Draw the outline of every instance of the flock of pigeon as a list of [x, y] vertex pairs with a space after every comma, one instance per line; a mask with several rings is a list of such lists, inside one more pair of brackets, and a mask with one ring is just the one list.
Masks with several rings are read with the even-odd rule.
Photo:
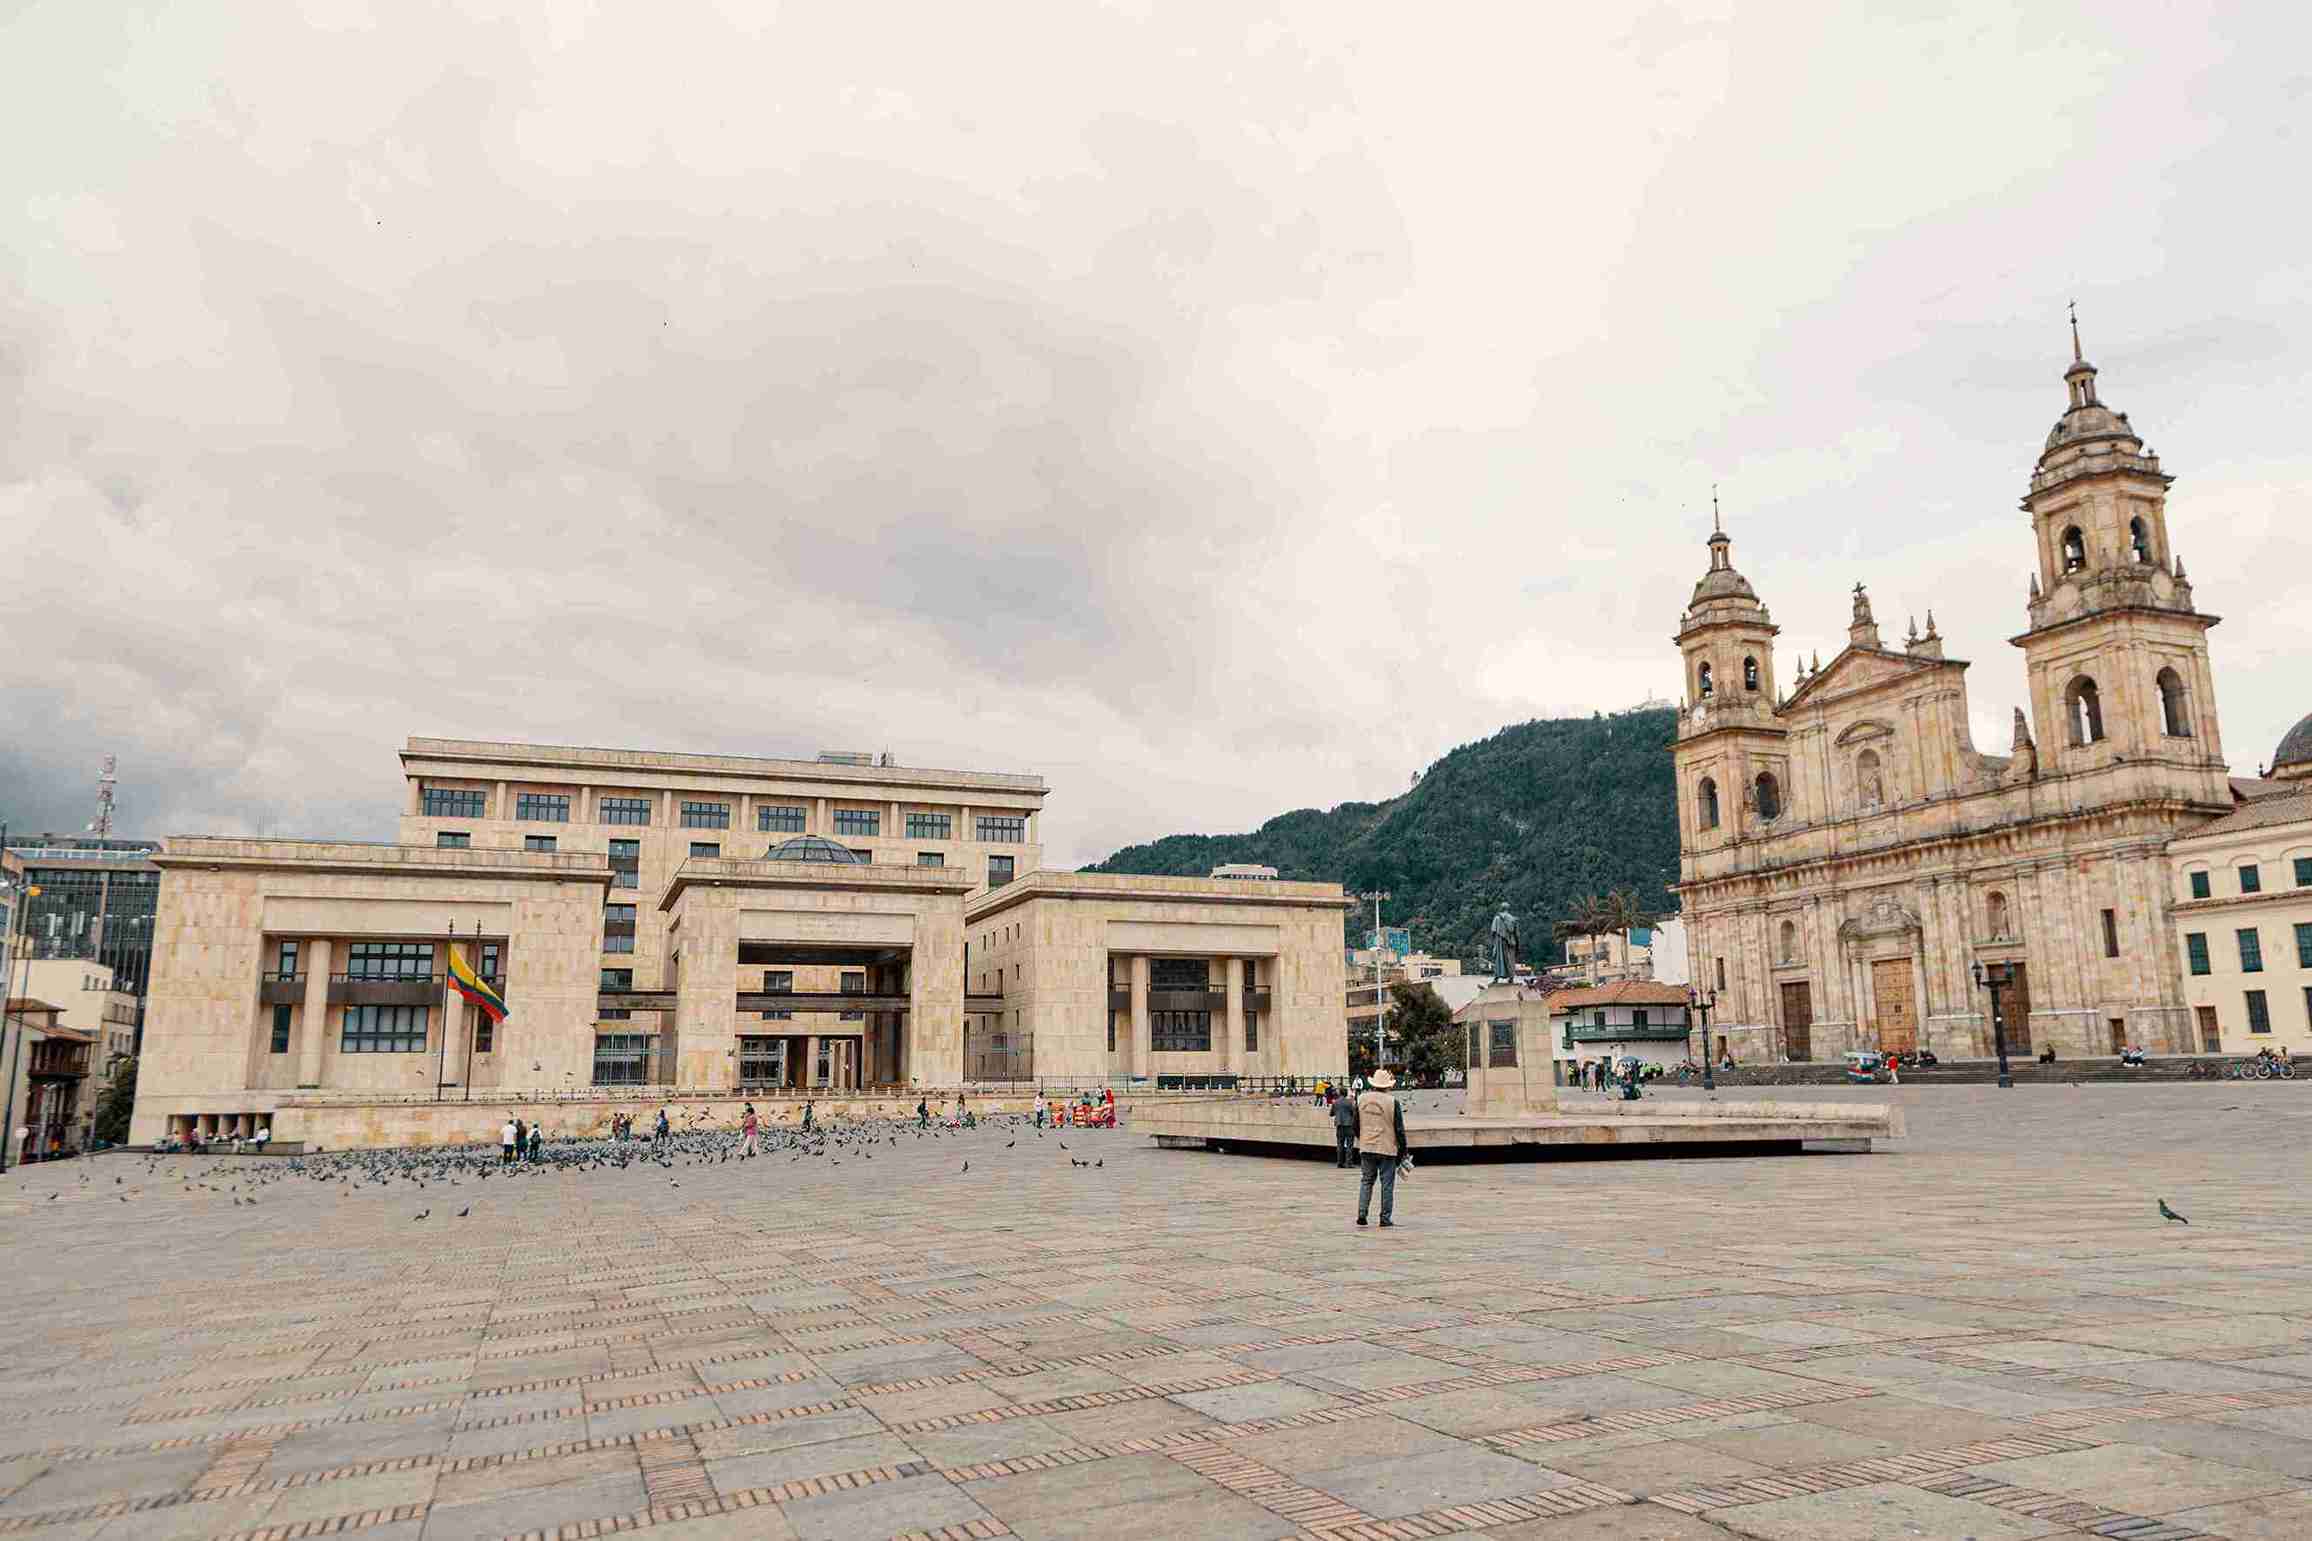
[[[185, 1193], [226, 1194], [235, 1206], [259, 1207], [261, 1190], [284, 1182], [332, 1184], [343, 1197], [379, 1192], [407, 1194], [424, 1200], [412, 1219], [425, 1222], [456, 1201], [447, 1218], [467, 1218], [487, 1184], [532, 1180], [548, 1175], [618, 1173], [661, 1177], [679, 1189], [681, 1170], [751, 1160], [792, 1163], [815, 1159], [835, 1168], [845, 1161], [870, 1162], [910, 1141], [952, 1141], [981, 1153], [1000, 1135], [1000, 1150], [1013, 1150], [1023, 1138], [1054, 1139], [1062, 1153], [1070, 1150], [1065, 1136], [1089, 1131], [1036, 1126], [1028, 1115], [1001, 1115], [964, 1124], [883, 1119], [761, 1127], [756, 1155], [746, 1155], [742, 1133], [695, 1112], [661, 1139], [644, 1132], [632, 1138], [542, 1136], [537, 1157], [506, 1163], [498, 1143], [344, 1151], [214, 1163], [158, 1153], [140, 1157], [136, 1186], [112, 1174], [122, 1204], [175, 1180]], [[104, 1165], [76, 1162], [81, 1189], [108, 1172]], [[1071, 1168], [1104, 1169], [1104, 1156], [1086, 1160], [1069, 1153]], [[46, 1196], [50, 1202], [63, 1197], [60, 1187]], [[969, 1174], [972, 1160], [964, 1158], [960, 1171]]]

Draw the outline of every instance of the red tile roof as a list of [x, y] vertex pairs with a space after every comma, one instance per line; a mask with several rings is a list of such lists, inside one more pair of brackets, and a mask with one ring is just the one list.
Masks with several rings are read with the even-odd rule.
[[1580, 987], [1553, 993], [1546, 998], [1551, 1013], [1585, 1007], [1615, 1005], [1643, 1006], [1666, 1005], [1685, 1006], [1688, 1002], [1686, 987], [1649, 981], [1624, 980], [1602, 986]]

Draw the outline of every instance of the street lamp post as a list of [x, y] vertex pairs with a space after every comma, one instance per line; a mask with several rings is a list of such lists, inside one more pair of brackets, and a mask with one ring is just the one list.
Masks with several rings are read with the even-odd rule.
[[1382, 954], [1384, 938], [1381, 929], [1381, 903], [1391, 897], [1390, 891], [1370, 891], [1357, 896], [1362, 899], [1370, 899], [1374, 906], [1374, 927], [1373, 940], [1375, 995], [1375, 1051], [1374, 1068], [1377, 1072], [1385, 1063], [1385, 1024], [1386, 1008], [1384, 996]]
[[1703, 1086], [1706, 1091], [1715, 1091], [1714, 1073], [1708, 1028], [1710, 1013], [1715, 1003], [1715, 990], [1706, 990], [1689, 983], [1689, 1000], [1691, 1009], [1699, 1014], [1701, 1027], [1700, 1040], [1702, 1051]]
[[2002, 990], [2013, 982], [2012, 964], [2001, 962], [1987, 966], [1979, 959], [1973, 963], [1973, 975], [1976, 986], [1989, 990], [1991, 1006], [1991, 1021], [1998, 1066], [1997, 1086], [2010, 1089], [2013, 1084], [2010, 1073], [2004, 1036], [2000, 996]]

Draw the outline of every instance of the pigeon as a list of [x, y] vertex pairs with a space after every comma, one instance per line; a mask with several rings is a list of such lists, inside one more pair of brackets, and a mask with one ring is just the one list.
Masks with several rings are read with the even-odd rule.
[[430, 1209], [421, 1211], [412, 1218], [415, 1220], [423, 1220], [429, 1217], [430, 1213]]
[[2188, 1219], [2172, 1210], [2162, 1198], [2157, 1203], [2159, 1213], [2163, 1219], [2174, 1222], [2189, 1225]]
[[962, 1170], [963, 1172], [968, 1173], [970, 1166], [968, 1159], [963, 1165]]
[[467, 1217], [470, 1212], [470, 1204], [458, 1211], [456, 1217], [461, 1218]]
[[1104, 1168], [1104, 1158], [1101, 1159], [1097, 1160], [1092, 1164], [1096, 1168]]

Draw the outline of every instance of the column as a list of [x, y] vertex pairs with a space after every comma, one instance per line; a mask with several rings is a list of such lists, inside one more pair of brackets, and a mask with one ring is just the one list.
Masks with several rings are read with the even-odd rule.
[[440, 1031], [446, 1035], [442, 1042], [437, 1062], [440, 1081], [446, 1085], [465, 1085], [470, 1037], [464, 1018], [465, 1001], [447, 981], [447, 974], [440, 1012]]
[[328, 1026], [328, 990], [333, 948], [329, 938], [312, 938], [305, 941], [302, 951], [306, 973], [305, 1001], [302, 1010], [298, 1086], [319, 1087], [321, 1079], [323, 1046]]
[[818, 1061], [819, 1034], [806, 1035], [804, 1042], [805, 1050], [801, 1072], [801, 1085], [810, 1088], [814, 1083]]
[[1226, 999], [1224, 1016], [1225, 1056], [1222, 1062], [1231, 1073], [1242, 1075], [1249, 1069], [1243, 1043], [1244, 1014], [1243, 1009], [1243, 962], [1241, 958], [1231, 957], [1224, 961], [1224, 984]]
[[1150, 959], [1145, 955], [1134, 955], [1131, 960], [1131, 1048], [1128, 1073], [1145, 1076], [1153, 1076], [1149, 1000], [1152, 969]]

